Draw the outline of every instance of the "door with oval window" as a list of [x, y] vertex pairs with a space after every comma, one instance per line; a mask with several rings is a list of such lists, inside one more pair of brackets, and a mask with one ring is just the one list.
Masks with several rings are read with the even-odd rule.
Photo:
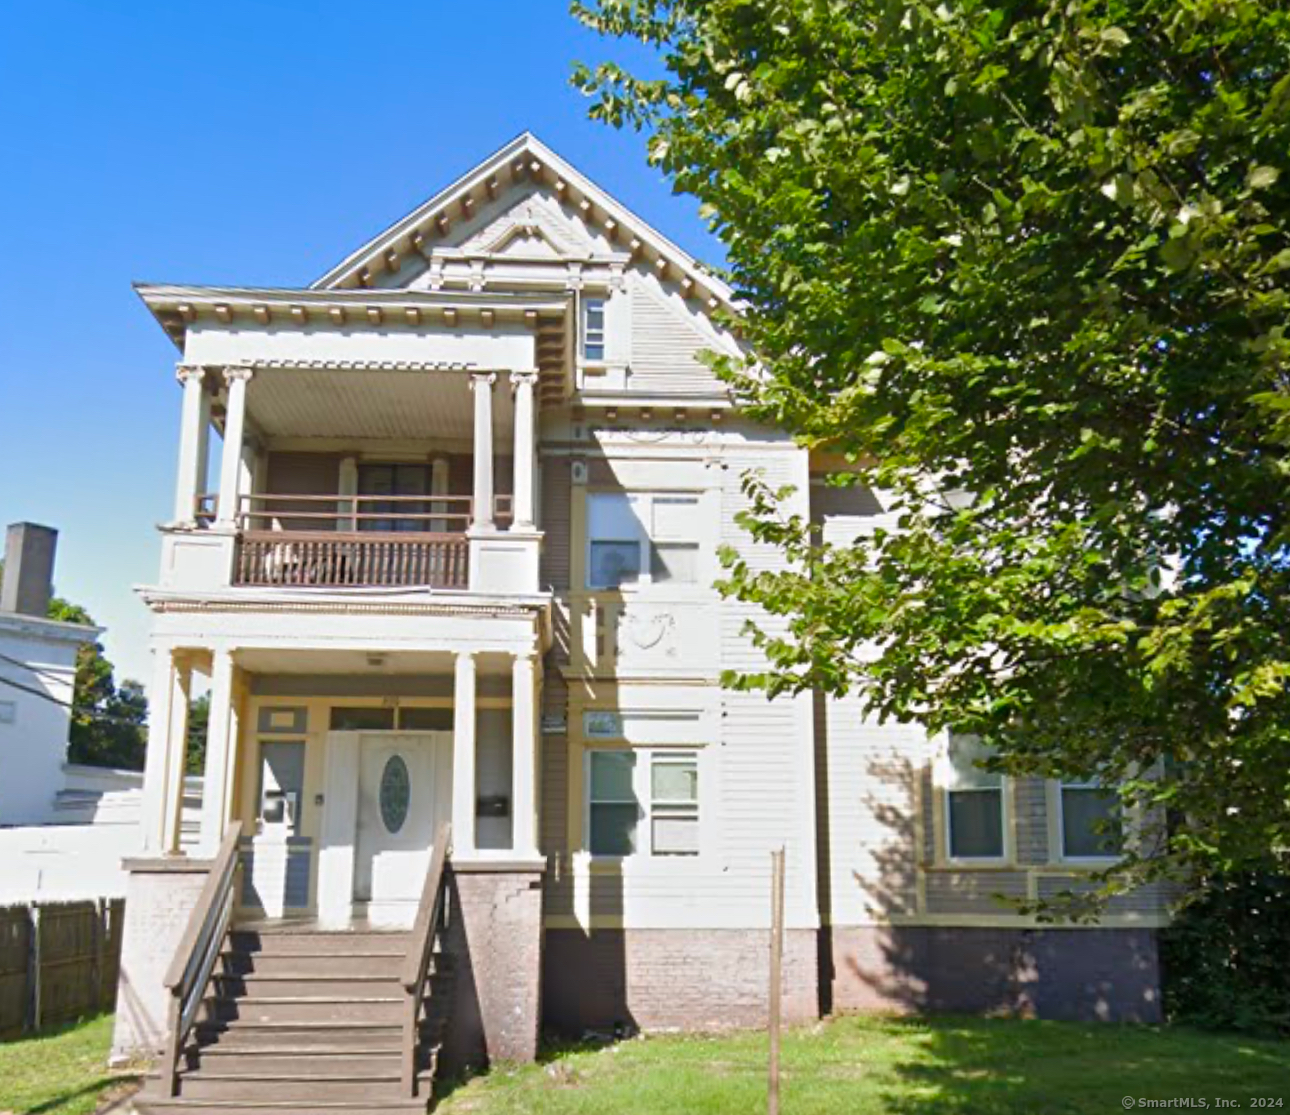
[[450, 817], [452, 742], [451, 732], [363, 733], [360, 739], [360, 767], [354, 900], [366, 904], [369, 919], [394, 923], [411, 922], [431, 856], [434, 834], [441, 823]]

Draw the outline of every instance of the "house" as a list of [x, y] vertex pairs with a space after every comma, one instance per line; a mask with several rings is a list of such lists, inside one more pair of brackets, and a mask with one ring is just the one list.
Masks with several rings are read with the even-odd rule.
[[[1002, 1009], [1071, 1016], [1155, 1018], [1161, 895], [1144, 890], [1117, 902], [1098, 928], [1044, 929], [993, 896], [1033, 897], [1071, 886], [1109, 854], [1090, 825], [1108, 806], [1098, 788], [1001, 779], [974, 766], [970, 744], [866, 719], [854, 702], [736, 692], [720, 687], [720, 673], [761, 664], [743, 629], [751, 610], [715, 592], [722, 543], [768, 569], [783, 560], [739, 529], [745, 472], [796, 488], [792, 507], [841, 540], [884, 520], [875, 494], [822, 485], [824, 462], [741, 414], [699, 354], [740, 351], [728, 287], [527, 133], [500, 150], [303, 289], [141, 285], [139, 294], [180, 351], [182, 409], [176, 498], [156, 582], [138, 590], [155, 615], [143, 855], [132, 862], [115, 1051], [166, 1049], [146, 1110], [166, 1113], [189, 1104], [312, 1104], [324, 1092], [334, 1105], [420, 1105], [438, 1053], [456, 1060], [532, 1058], [540, 1025], [578, 1032], [754, 1025], [765, 1017], [770, 850], [787, 848], [785, 1008], [796, 1020], [851, 1007]], [[199, 849], [181, 855], [176, 824], [187, 690], [195, 672], [210, 676], [211, 707]], [[222, 433], [217, 479], [204, 475], [210, 427]]]
[[54, 819], [56, 798], [64, 785], [74, 683], [78, 651], [101, 633], [100, 628], [48, 619], [58, 532], [49, 527], [26, 522], [10, 524], [6, 533], [4, 574], [0, 584], [0, 826], [44, 824]]

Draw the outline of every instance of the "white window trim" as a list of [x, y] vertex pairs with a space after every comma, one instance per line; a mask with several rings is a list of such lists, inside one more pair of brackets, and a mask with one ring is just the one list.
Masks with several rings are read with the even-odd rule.
[[[706, 746], [698, 743], [664, 743], [637, 745], [611, 740], [599, 740], [582, 745], [582, 834], [580, 856], [593, 866], [638, 864], [677, 865], [691, 864], [704, 858], [707, 845], [707, 817], [710, 812], [706, 787], [709, 777], [704, 760]], [[627, 855], [598, 854], [591, 850], [591, 775], [592, 755], [599, 752], [630, 752], [639, 757], [632, 774], [637, 807], [637, 851]], [[698, 772], [697, 818], [698, 824], [698, 853], [655, 854], [653, 850], [651, 773], [655, 753], [664, 753], [678, 757], [684, 755], [694, 757]]]
[[[593, 592], [633, 593], [644, 589], [686, 593], [710, 588], [714, 575], [709, 566], [709, 558], [715, 551], [709, 537], [702, 533], [692, 539], [653, 539], [647, 526], [637, 517], [637, 546], [640, 572], [637, 581], [615, 586], [592, 585], [592, 546], [595, 541], [628, 541], [624, 539], [597, 538], [592, 534], [590, 509], [593, 498], [599, 496], [624, 496], [630, 500], [648, 500], [648, 518], [652, 524], [654, 500], [674, 498], [694, 499], [701, 524], [705, 509], [705, 491], [693, 489], [610, 489], [589, 487], [586, 492], [583, 590]], [[665, 544], [672, 542], [684, 544], [693, 542], [695, 548], [695, 578], [691, 581], [655, 581], [652, 572], [652, 549], [656, 541]]]
[[[1064, 788], [1104, 790], [1108, 788], [1098, 780], [1054, 780], [1049, 781], [1049, 799], [1050, 813], [1055, 819], [1052, 836], [1056, 844], [1058, 862], [1091, 865], [1112, 865], [1122, 858], [1122, 854], [1105, 854], [1086, 856], [1068, 854], [1065, 844], [1064, 801]], [[1121, 845], [1128, 839], [1128, 819], [1122, 804], [1117, 798], [1121, 828]]]

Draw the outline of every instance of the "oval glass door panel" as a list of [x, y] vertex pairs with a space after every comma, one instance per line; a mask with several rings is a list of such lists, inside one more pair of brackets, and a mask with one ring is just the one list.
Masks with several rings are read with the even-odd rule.
[[395, 754], [387, 760], [382, 773], [379, 790], [379, 807], [383, 823], [387, 831], [392, 834], [398, 833], [404, 825], [408, 815], [410, 800], [410, 779], [408, 767], [402, 756]]

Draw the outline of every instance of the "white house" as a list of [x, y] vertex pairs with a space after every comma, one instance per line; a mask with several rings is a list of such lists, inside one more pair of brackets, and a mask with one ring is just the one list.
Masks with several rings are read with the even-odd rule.
[[[532, 136], [523, 134], [302, 289], [140, 285], [139, 294], [180, 351], [181, 429], [176, 496], [157, 581], [138, 590], [155, 615], [143, 857], [131, 863], [116, 1052], [165, 1049], [160, 1082], [141, 1103], [159, 1113], [196, 1105], [308, 1104], [322, 1095], [347, 1110], [420, 1106], [440, 1047], [458, 1059], [532, 1057], [539, 1028], [700, 1028], [752, 1024], [764, 1017], [771, 849], [787, 848], [786, 1009], [797, 1019], [847, 1007], [1005, 1009], [1071, 1016], [1154, 1017], [1160, 894], [1141, 892], [1119, 903], [1099, 928], [1045, 930], [993, 896], [1031, 897], [1069, 886], [1109, 853], [1088, 834], [1105, 803], [1095, 789], [993, 779], [917, 727], [868, 723], [852, 703], [725, 691], [720, 672], [761, 664], [743, 629], [750, 610], [714, 591], [721, 543], [771, 568], [782, 556], [752, 545], [736, 523], [746, 471], [796, 487], [795, 506], [834, 537], [864, 529], [885, 512], [872, 493], [821, 485], [828, 464], [741, 414], [699, 354], [740, 349], [731, 290]], [[199, 852], [182, 854], [177, 823], [187, 690], [194, 672], [209, 675], [212, 701]], [[434, 842], [450, 821], [445, 920], [436, 913]], [[211, 426], [223, 436], [217, 478], [203, 475]], [[327, 1058], [362, 1046], [339, 1070]]]

